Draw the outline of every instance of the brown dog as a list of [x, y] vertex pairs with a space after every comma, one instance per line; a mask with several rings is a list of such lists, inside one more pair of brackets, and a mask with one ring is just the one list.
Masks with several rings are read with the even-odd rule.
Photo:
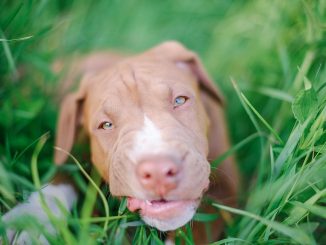
[[[68, 81], [80, 75], [84, 76], [77, 92], [67, 95], [62, 104], [57, 129], [56, 145], [69, 152], [74, 143], [78, 127], [83, 126], [89, 136], [92, 162], [109, 186], [113, 196], [128, 197], [128, 208], [132, 211], [139, 210], [142, 218], [146, 223], [162, 231], [170, 231], [182, 226], [192, 219], [199, 205], [204, 192], [209, 188], [209, 196], [234, 206], [237, 194], [238, 176], [237, 169], [231, 158], [227, 160], [211, 173], [210, 162], [229, 149], [229, 142], [223, 112], [223, 98], [204, 69], [196, 54], [188, 50], [179, 43], [171, 41], [162, 44], [140, 55], [127, 58], [113, 58], [109, 55], [92, 56], [81, 61], [75, 67]], [[55, 163], [60, 164], [65, 162], [67, 155], [61, 151], [55, 151]], [[92, 66], [87, 66], [88, 59], [92, 59]], [[63, 198], [71, 201], [67, 195]], [[214, 177], [209, 181], [210, 174]], [[215, 234], [220, 233], [215, 229]]]

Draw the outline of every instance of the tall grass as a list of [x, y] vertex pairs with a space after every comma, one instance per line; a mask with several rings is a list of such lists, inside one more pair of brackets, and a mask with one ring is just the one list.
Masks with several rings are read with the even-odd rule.
[[[69, 164], [58, 169], [52, 164], [53, 138], [58, 107], [57, 88], [59, 78], [51, 71], [51, 65], [57, 58], [102, 49], [119, 49], [135, 52], [143, 50], [167, 39], [176, 39], [199, 53], [208, 69], [227, 98], [227, 113], [233, 148], [215, 161], [216, 165], [226, 156], [235, 152], [242, 175], [241, 205], [238, 210], [213, 202], [217, 212], [226, 211], [235, 215], [225, 228], [225, 238], [215, 244], [326, 244], [326, 136], [325, 132], [326, 110], [326, 70], [325, 66], [326, 48], [326, 1], [281, 1], [160, 1], [92, 1], [88, 0], [72, 1], [3, 0], [0, 4], [0, 182], [0, 213], [5, 213], [18, 203], [26, 200], [31, 192], [39, 190], [40, 186], [50, 181], [57, 171], [63, 171], [70, 174], [84, 194], [66, 220], [53, 219], [53, 224], [59, 232], [57, 238], [50, 234], [34, 218], [25, 216], [4, 225], [0, 219], [0, 233], [4, 240], [5, 228], [28, 229], [35, 243], [39, 244], [38, 235], [42, 232], [52, 244], [129, 244], [162, 244], [165, 234], [144, 225], [137, 215], [129, 213], [126, 209], [126, 200], [119, 200], [109, 195], [108, 186], [101, 185], [99, 176], [82, 157], [70, 158]], [[191, 225], [176, 231], [176, 243], [193, 244]], [[199, 213], [195, 217], [195, 221], [208, 222], [217, 217]], [[81, 173], [79, 161], [91, 176], [93, 184]], [[98, 195], [99, 191], [95, 185], [100, 187], [102, 198]], [[95, 215], [91, 212], [95, 209], [100, 211]]]

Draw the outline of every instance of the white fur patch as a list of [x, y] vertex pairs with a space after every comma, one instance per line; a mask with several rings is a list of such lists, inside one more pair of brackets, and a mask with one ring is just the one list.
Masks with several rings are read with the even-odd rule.
[[[29, 198], [26, 203], [19, 204], [3, 216], [2, 218], [5, 223], [18, 219], [24, 215], [29, 215], [35, 217], [39, 223], [43, 225], [48, 232], [49, 233], [55, 235], [56, 231], [53, 226], [45, 210], [43, 210], [39, 193], [34, 191]], [[44, 197], [46, 203], [52, 214], [58, 218], [62, 218], [63, 214], [61, 211], [60, 207], [57, 203], [59, 202], [69, 212], [74, 202], [75, 202], [77, 198], [77, 194], [72, 186], [64, 184], [58, 185], [49, 185], [43, 188], [41, 191]], [[28, 233], [28, 230], [22, 232], [18, 238], [18, 244], [30, 244], [32, 240]], [[15, 230], [10, 230], [6, 233], [10, 241], [15, 234]], [[44, 242], [41, 243], [46, 245], [46, 238], [40, 234], [39, 240]]]
[[195, 205], [189, 205], [184, 208], [184, 210], [178, 216], [173, 218], [164, 220], [160, 219], [155, 219], [150, 217], [142, 216], [142, 220], [143, 219], [145, 223], [158, 229], [161, 231], [168, 231], [175, 230], [178, 228], [183, 226], [192, 219], [196, 211], [197, 206]]
[[142, 128], [136, 135], [134, 141], [133, 148], [130, 154], [130, 156], [136, 163], [139, 158], [140, 158], [147, 155], [156, 154], [163, 152], [166, 148], [164, 143], [162, 139], [161, 131], [157, 128], [153, 121], [145, 115], [144, 116], [144, 124]]

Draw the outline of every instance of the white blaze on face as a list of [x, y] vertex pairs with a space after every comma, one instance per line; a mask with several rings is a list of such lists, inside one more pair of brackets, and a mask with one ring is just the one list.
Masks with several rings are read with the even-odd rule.
[[151, 119], [144, 115], [144, 122], [143, 126], [140, 131], [136, 134], [134, 141], [133, 148], [130, 154], [130, 158], [137, 162], [138, 159], [142, 157], [148, 155], [163, 153], [166, 148], [166, 146], [163, 141], [162, 138], [161, 132]]

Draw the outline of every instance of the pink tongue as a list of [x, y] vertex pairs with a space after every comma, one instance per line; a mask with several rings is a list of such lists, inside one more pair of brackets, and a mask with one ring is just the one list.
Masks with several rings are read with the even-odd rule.
[[137, 198], [128, 197], [127, 202], [128, 200], [128, 205], [127, 203], [128, 209], [132, 212], [136, 212], [134, 211], [140, 210], [141, 215], [142, 215], [150, 217], [162, 219], [166, 219], [174, 217], [180, 214], [188, 205], [192, 205], [196, 202], [194, 201], [160, 201], [150, 201], [152, 202], [136, 199]]
[[134, 212], [139, 209], [141, 209], [141, 206], [145, 204], [145, 201], [134, 198], [128, 197], [127, 202], [128, 209], [132, 212]]

